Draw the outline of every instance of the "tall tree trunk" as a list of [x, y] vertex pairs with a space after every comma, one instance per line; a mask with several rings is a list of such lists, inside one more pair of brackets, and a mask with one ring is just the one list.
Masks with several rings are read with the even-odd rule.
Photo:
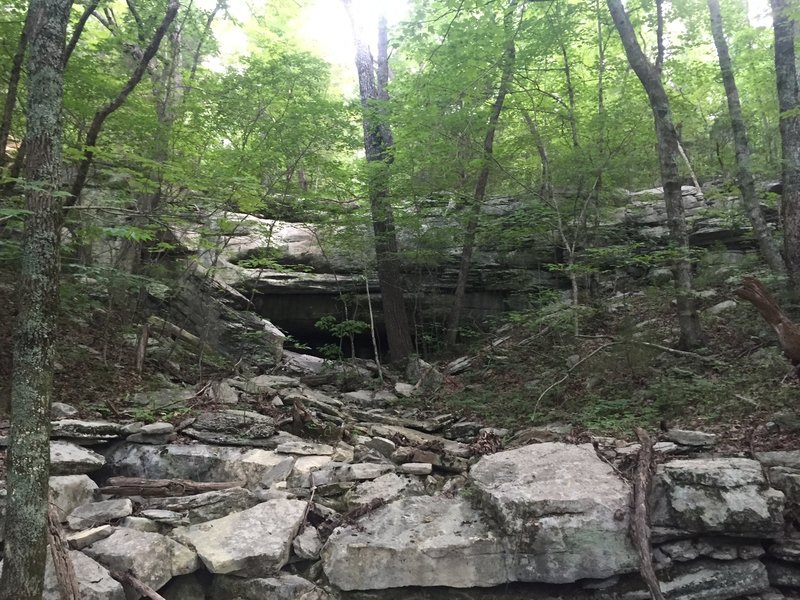
[[26, 16], [18, 42], [17, 48], [12, 61], [9, 77], [9, 81], [3, 107], [2, 120], [0, 123], [0, 168], [6, 163], [6, 149], [11, 130], [14, 109], [16, 105], [17, 93], [27, 46], [32, 11], [28, 9]]
[[798, 24], [796, 18], [796, 4], [791, 0], [771, 0], [773, 16], [775, 64], [780, 116], [780, 130], [782, 150], [782, 216], [784, 231], [784, 257], [788, 274], [795, 289], [800, 288], [800, 85], [796, 60], [795, 37]]
[[388, 345], [388, 354], [391, 361], [402, 361], [407, 359], [414, 350], [405, 306], [400, 262], [393, 210], [388, 191], [388, 166], [392, 160], [390, 149], [392, 142], [390, 126], [381, 117], [381, 112], [375, 110], [374, 101], [382, 96], [388, 98], [385, 86], [388, 79], [388, 43], [385, 20], [381, 20], [379, 28], [379, 60], [378, 71], [381, 89], [376, 84], [371, 51], [362, 38], [353, 18], [350, 0], [342, 0], [351, 21], [356, 49], [356, 64], [363, 115], [364, 147], [367, 161], [375, 165], [370, 170], [368, 185], [377, 267]]
[[726, 95], [734, 140], [737, 169], [737, 178], [743, 203], [759, 245], [762, 256], [773, 272], [779, 273], [784, 271], [783, 261], [766, 223], [756, 194], [754, 179], [751, 168], [751, 156], [747, 132], [733, 70], [727, 42], [725, 38], [719, 0], [707, 0], [710, 16], [712, 32], [717, 51], [719, 63]]
[[668, 99], [658, 70], [645, 56], [638, 42], [632, 25], [621, 0], [606, 0], [632, 69], [640, 80], [648, 96], [654, 118], [663, 190], [671, 240], [681, 254], [673, 263], [673, 269], [677, 301], [678, 319], [681, 334], [680, 346], [686, 348], [702, 346], [702, 333], [692, 293], [691, 265], [688, 258], [689, 245], [681, 193], [681, 186], [676, 158], [679, 154], [677, 132], [673, 123]]
[[94, 155], [94, 149], [105, 120], [114, 112], [123, 105], [129, 95], [136, 87], [141, 80], [151, 59], [155, 56], [162, 40], [179, 9], [179, 0], [170, 0], [163, 18], [137, 65], [134, 72], [120, 91], [117, 96], [95, 113], [84, 143], [85, 148], [83, 158], [79, 164], [77, 173], [70, 190], [71, 196], [64, 204], [70, 206], [77, 203], [87, 179]]
[[461, 321], [468, 277], [474, 251], [481, 210], [485, 198], [491, 167], [495, 135], [506, 96], [510, 90], [516, 56], [514, 16], [517, 8], [517, 0], [511, 0], [504, 16], [505, 45], [501, 67], [501, 74], [497, 94], [491, 109], [483, 144], [482, 166], [479, 172], [465, 228], [457, 282], [453, 302], [449, 316], [446, 343], [452, 347], [456, 342]]
[[0, 580], [0, 600], [41, 600], [45, 565], [48, 499], [50, 407], [52, 396], [55, 329], [58, 298], [61, 207], [56, 194], [60, 180], [64, 56], [70, 0], [30, 0], [31, 19], [28, 74], [27, 124], [25, 178], [39, 184], [26, 192], [26, 204], [30, 214], [26, 222], [18, 282], [18, 315], [14, 338], [14, 364], [12, 376], [11, 423], [7, 480], [8, 499], [5, 518], [4, 568]]

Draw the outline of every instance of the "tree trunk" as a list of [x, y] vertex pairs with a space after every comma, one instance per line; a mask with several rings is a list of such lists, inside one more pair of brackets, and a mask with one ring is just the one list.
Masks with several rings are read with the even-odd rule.
[[662, 183], [671, 240], [681, 254], [673, 264], [679, 323], [681, 333], [680, 345], [683, 349], [702, 345], [702, 334], [699, 320], [692, 295], [691, 265], [688, 257], [689, 245], [677, 163], [678, 149], [678, 135], [673, 123], [668, 99], [657, 69], [648, 61], [639, 45], [631, 22], [620, 0], [606, 0], [632, 69], [640, 80], [648, 96], [654, 117]]
[[29, 8], [26, 16], [20, 36], [15, 54], [12, 60], [8, 86], [3, 108], [2, 120], [0, 123], [0, 168], [6, 163], [6, 149], [11, 130], [14, 109], [16, 105], [17, 93], [19, 82], [21, 77], [22, 67], [27, 47], [31, 16], [31, 12]]
[[70, 0], [30, 0], [31, 21], [29, 55], [25, 178], [39, 184], [26, 192], [26, 206], [30, 213], [26, 222], [17, 287], [19, 306], [14, 341], [14, 364], [12, 376], [11, 419], [7, 481], [8, 499], [5, 518], [4, 568], [0, 580], [0, 600], [41, 600], [46, 554], [48, 498], [50, 408], [52, 395], [55, 329], [58, 298], [61, 208], [57, 195], [60, 175], [63, 91], [63, 64]]
[[727, 42], [725, 38], [719, 0], [707, 0], [710, 15], [712, 32], [717, 51], [719, 63], [726, 95], [734, 140], [737, 169], [737, 179], [743, 203], [749, 218], [763, 258], [773, 272], [779, 273], [784, 271], [783, 260], [768, 228], [756, 196], [754, 179], [751, 168], [751, 156], [747, 132], [733, 70]]
[[485, 196], [490, 173], [495, 134], [506, 96], [510, 89], [516, 57], [514, 18], [517, 6], [516, 0], [511, 0], [504, 16], [504, 30], [506, 38], [498, 90], [490, 113], [483, 144], [482, 166], [479, 172], [465, 228], [457, 282], [452, 307], [448, 318], [447, 337], [446, 341], [448, 346], [453, 346], [457, 340], [462, 314], [467, 281], [474, 251], [481, 209]]
[[773, 16], [775, 64], [780, 116], [780, 132], [782, 148], [782, 180], [783, 188], [781, 208], [784, 232], [784, 258], [788, 274], [795, 289], [800, 289], [800, 85], [796, 63], [795, 34], [797, 27], [797, 22], [794, 17], [796, 6], [792, 0], [771, 0]]
[[368, 185], [378, 274], [388, 345], [388, 352], [390, 361], [403, 361], [413, 353], [413, 347], [405, 304], [393, 210], [388, 193], [388, 166], [392, 161], [390, 147], [392, 143], [391, 130], [373, 105], [373, 101], [383, 96], [388, 98], [385, 88], [388, 72], [386, 23], [383, 19], [379, 28], [379, 60], [378, 71], [383, 89], [377, 87], [371, 52], [363, 40], [352, 16], [350, 0], [342, 0], [351, 21], [356, 49], [356, 64], [363, 115], [364, 147], [367, 161], [375, 165], [370, 170]]

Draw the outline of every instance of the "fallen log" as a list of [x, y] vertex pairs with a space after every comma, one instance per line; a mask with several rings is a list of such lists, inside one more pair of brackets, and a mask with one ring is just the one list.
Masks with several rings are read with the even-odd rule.
[[783, 311], [776, 300], [771, 296], [762, 282], [752, 277], [744, 277], [740, 286], [734, 293], [741, 298], [750, 302], [758, 311], [775, 332], [780, 346], [787, 357], [795, 367], [800, 366], [800, 327], [791, 320]]
[[51, 497], [48, 507], [47, 535], [61, 600], [81, 600], [80, 589], [69, 553], [68, 545], [61, 526], [58, 510]]
[[129, 477], [112, 477], [107, 480], [107, 485], [99, 489], [101, 494], [123, 496], [165, 497], [184, 496], [227, 489], [242, 486], [242, 482], [198, 482], [189, 480], [171, 479], [149, 479]]
[[128, 572], [123, 573], [111, 571], [109, 573], [111, 577], [120, 583], [125, 587], [129, 587], [135, 591], [140, 595], [151, 600], [167, 600], [149, 586]]

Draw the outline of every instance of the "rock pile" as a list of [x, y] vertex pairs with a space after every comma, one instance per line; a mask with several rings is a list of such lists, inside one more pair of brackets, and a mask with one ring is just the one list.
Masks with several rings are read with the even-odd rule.
[[[169, 600], [295, 599], [334, 600], [468, 598], [581, 598], [601, 600], [647, 598], [629, 533], [631, 488], [615, 468], [634, 457], [639, 448], [601, 437], [577, 446], [558, 441], [560, 427], [524, 430], [513, 435], [445, 415], [434, 417], [403, 411], [402, 394], [368, 389], [343, 394], [330, 387], [310, 388], [296, 356], [290, 358], [295, 375], [264, 375], [249, 379], [231, 379], [212, 386], [215, 402], [184, 423], [124, 424], [58, 418], [53, 424], [51, 489], [65, 526], [83, 598], [91, 600], [130, 600], [140, 596], [109, 575], [129, 573]], [[790, 589], [800, 589], [800, 539], [783, 518], [800, 499], [800, 452], [764, 453], [755, 459], [713, 456], [714, 438], [699, 432], [672, 431], [655, 449], [662, 458], [655, 474], [651, 504], [655, 563], [664, 593], [671, 599], [781, 598]], [[45, 599], [58, 599], [54, 573], [48, 565]], [[293, 434], [309, 428], [322, 433], [320, 442]], [[510, 449], [497, 451], [502, 437]]]

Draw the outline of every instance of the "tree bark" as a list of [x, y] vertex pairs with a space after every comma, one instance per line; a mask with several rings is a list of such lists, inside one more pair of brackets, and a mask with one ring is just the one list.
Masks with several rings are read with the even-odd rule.
[[646, 91], [654, 117], [662, 184], [671, 240], [681, 255], [674, 261], [673, 266], [680, 331], [680, 347], [685, 348], [702, 346], [702, 334], [699, 320], [692, 294], [692, 284], [691, 265], [688, 258], [689, 245], [677, 163], [678, 149], [678, 135], [673, 123], [668, 99], [658, 71], [646, 58], [638, 42], [632, 25], [621, 0], [606, 0], [630, 64]]
[[494, 139], [506, 96], [510, 90], [516, 56], [514, 17], [517, 6], [516, 0], [511, 0], [504, 16], [505, 45], [502, 62], [500, 80], [496, 97], [491, 109], [483, 144], [482, 166], [479, 172], [465, 228], [457, 282], [452, 305], [448, 320], [446, 344], [452, 347], [456, 342], [461, 321], [468, 277], [474, 251], [481, 210], [485, 197], [490, 174], [494, 143]]
[[25, 54], [27, 48], [31, 17], [31, 10], [29, 9], [26, 16], [15, 53], [12, 61], [8, 85], [3, 108], [2, 120], [0, 123], [0, 168], [6, 163], [6, 149], [11, 130], [14, 109], [16, 105], [17, 93], [23, 65]]
[[84, 143], [85, 148], [83, 158], [79, 164], [76, 176], [71, 187], [71, 197], [65, 202], [65, 206], [71, 206], [79, 201], [80, 195], [88, 177], [89, 170], [93, 160], [95, 146], [105, 120], [122, 105], [141, 80], [151, 59], [155, 56], [162, 40], [177, 13], [179, 6], [178, 0], [170, 0], [165, 15], [153, 36], [152, 40], [143, 54], [134, 72], [114, 99], [108, 103], [95, 113]]
[[0, 600], [41, 600], [46, 554], [48, 499], [50, 409], [53, 385], [54, 344], [58, 301], [61, 206], [56, 194], [60, 179], [63, 91], [63, 64], [70, 0], [31, 0], [29, 10], [31, 17], [29, 56], [25, 177], [28, 181], [38, 183], [26, 192], [26, 207], [30, 212], [26, 222], [17, 287], [18, 313], [14, 339], [14, 360], [11, 397], [11, 423], [7, 480], [8, 500], [6, 510], [5, 561], [0, 583]]
[[640, 573], [646, 584], [653, 600], [665, 600], [658, 581], [653, 564], [648, 499], [652, 475], [653, 448], [650, 437], [645, 430], [637, 427], [635, 430], [641, 447], [639, 454], [635, 477], [633, 482], [634, 492], [634, 513], [632, 519], [633, 542], [640, 560]]
[[371, 52], [363, 40], [353, 19], [350, 0], [342, 0], [351, 21], [356, 49], [356, 63], [363, 116], [364, 147], [367, 161], [372, 164], [368, 184], [377, 266], [388, 345], [389, 361], [404, 361], [414, 352], [405, 304], [393, 210], [389, 196], [387, 167], [392, 161], [390, 150], [392, 140], [390, 128], [373, 104], [374, 100], [388, 97], [384, 79], [388, 79], [387, 39], [385, 20], [381, 23], [379, 34], [379, 74], [384, 91], [377, 86]]
[[737, 180], [743, 204], [750, 220], [762, 257], [773, 272], [780, 273], [784, 271], [784, 264], [777, 247], [768, 228], [756, 194], [754, 178], [751, 167], [752, 163], [747, 131], [742, 111], [738, 90], [735, 79], [727, 41], [725, 37], [719, 0], [707, 0], [711, 23], [711, 27], [726, 95], [734, 141], [737, 170]]
[[796, 60], [795, 37], [798, 24], [794, 17], [796, 6], [792, 0], [771, 0], [773, 16], [775, 67], [780, 116], [780, 131], [782, 151], [782, 181], [783, 187], [781, 208], [784, 232], [784, 258], [788, 275], [795, 289], [800, 289], [800, 87]]

